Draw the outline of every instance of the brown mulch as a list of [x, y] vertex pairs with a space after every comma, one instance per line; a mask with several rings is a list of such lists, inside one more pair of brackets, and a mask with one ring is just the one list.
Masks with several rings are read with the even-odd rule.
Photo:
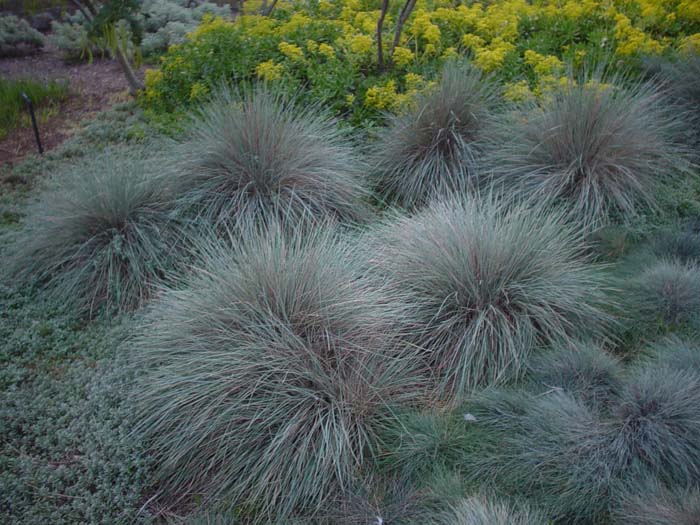
[[[45, 151], [55, 148], [70, 136], [80, 122], [120, 101], [128, 100], [128, 85], [116, 60], [95, 57], [91, 63], [68, 64], [63, 61], [57, 49], [49, 45], [40, 53], [30, 56], [6, 58], [0, 58], [0, 77], [14, 79], [30, 78], [36, 80], [68, 80], [70, 94], [67, 100], [61, 104], [58, 113], [39, 125], [41, 140]], [[24, 127], [12, 131], [5, 139], [0, 141], [0, 166], [17, 163], [28, 153], [37, 151], [32, 128]]]

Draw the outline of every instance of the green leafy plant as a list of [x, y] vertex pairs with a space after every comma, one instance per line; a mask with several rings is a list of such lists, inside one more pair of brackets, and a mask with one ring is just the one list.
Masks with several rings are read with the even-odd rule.
[[68, 96], [68, 85], [57, 81], [41, 82], [33, 80], [12, 80], [0, 78], [0, 139], [4, 138], [14, 129], [25, 122], [30, 124], [25, 102], [22, 97], [23, 93], [27, 95], [35, 106], [39, 120], [41, 121], [59, 106]]
[[44, 46], [44, 38], [42, 34], [30, 26], [27, 21], [14, 15], [6, 14], [8, 15], [0, 15], [0, 57], [18, 55], [32, 53], [36, 52]]
[[458, 199], [435, 203], [412, 216], [399, 216], [387, 221], [373, 231], [372, 267], [393, 283], [396, 288], [412, 295], [413, 316], [420, 333], [414, 342], [425, 349], [425, 357], [438, 377], [441, 391], [453, 395], [463, 395], [476, 386], [498, 382], [521, 372], [531, 351], [536, 346], [553, 344], [572, 345], [579, 336], [604, 334], [608, 316], [602, 310], [604, 280], [596, 268], [585, 259], [583, 233], [560, 213], [520, 205], [506, 208], [491, 195], [481, 199]]
[[494, 84], [484, 77], [481, 71], [469, 63], [447, 63], [437, 86], [417, 96], [408, 109], [388, 117], [387, 127], [381, 131], [373, 148], [372, 165], [379, 194], [385, 200], [409, 208], [419, 207], [434, 198], [468, 190], [473, 187], [482, 141], [495, 107], [498, 92]]
[[194, 494], [248, 511], [253, 522], [289, 522], [295, 513], [318, 514], [353, 484], [359, 470], [376, 452], [378, 431], [390, 414], [386, 404], [397, 407], [418, 401], [426, 384], [416, 351], [401, 346], [397, 333], [408, 328], [404, 302], [395, 300], [389, 291], [364, 277], [353, 246], [322, 226], [310, 232], [285, 233], [282, 226], [272, 224], [267, 229], [252, 226], [229, 244], [213, 237], [203, 239], [197, 249], [201, 259], [181, 285], [164, 293], [153, 309], [134, 344], [140, 367], [148, 371], [136, 392], [144, 434], [158, 462], [157, 482], [165, 498], [175, 499]]

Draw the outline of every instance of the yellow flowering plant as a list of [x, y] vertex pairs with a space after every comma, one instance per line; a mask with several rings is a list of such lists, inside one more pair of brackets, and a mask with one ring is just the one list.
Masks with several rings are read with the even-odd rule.
[[474, 64], [504, 84], [503, 94], [513, 100], [543, 95], [564, 76], [566, 68], [590, 68], [603, 60], [635, 71], [645, 55], [662, 55], [678, 50], [686, 52], [700, 48], [700, 3], [694, 0], [497, 0], [470, 3], [441, 0], [417, 0], [399, 35], [395, 33], [404, 1], [390, 1], [382, 27], [382, 49], [386, 57], [393, 51], [387, 67], [378, 67], [377, 28], [382, 0], [353, 0], [321, 1], [281, 0], [269, 17], [251, 10], [230, 21], [208, 17], [182, 44], [169, 48], [157, 74], [149, 73], [143, 103], [158, 111], [176, 111], [201, 98], [223, 80], [237, 82], [273, 81], [297, 96], [327, 105], [357, 125], [379, 117], [383, 111], [396, 111], [419, 91], [406, 80], [415, 74], [429, 82], [435, 78], [445, 62], [467, 56]]

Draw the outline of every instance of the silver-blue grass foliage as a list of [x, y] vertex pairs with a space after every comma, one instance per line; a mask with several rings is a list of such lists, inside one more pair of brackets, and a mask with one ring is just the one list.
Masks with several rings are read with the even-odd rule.
[[281, 217], [293, 224], [301, 219], [329, 219], [362, 222], [372, 216], [367, 201], [364, 165], [348, 132], [319, 107], [303, 107], [266, 88], [258, 88], [238, 95], [222, 88], [190, 120], [185, 137], [180, 142], [173, 172], [183, 206], [215, 224], [245, 223], [251, 219], [267, 220]]
[[620, 525], [696, 525], [700, 524], [700, 489], [691, 487], [667, 487], [657, 481], [643, 483], [639, 488], [622, 495], [620, 499], [619, 509], [615, 512], [616, 522]]
[[466, 497], [446, 510], [442, 512], [436, 517], [428, 522], [433, 525], [546, 525], [550, 522], [545, 515], [521, 502], [513, 503], [495, 496], [478, 495]]
[[386, 127], [380, 132], [371, 154], [372, 168], [378, 193], [383, 200], [410, 209], [422, 206], [433, 198], [457, 192], [465, 192], [473, 187], [483, 141], [498, 99], [498, 91], [494, 83], [484, 77], [479, 69], [464, 62], [450, 62], [445, 66], [437, 86], [419, 95], [408, 110], [387, 117]]
[[256, 510], [255, 521], [286, 522], [297, 512], [307, 515], [318, 514], [353, 484], [358, 469], [376, 450], [376, 433], [390, 413], [386, 405], [399, 407], [417, 401], [425, 389], [424, 370], [416, 352], [401, 345], [398, 335], [408, 322], [405, 307], [384, 285], [364, 277], [353, 246], [322, 225], [310, 232], [287, 235], [281, 225], [250, 229], [232, 244], [213, 238], [202, 239], [198, 248], [201, 260], [179, 287], [162, 293], [133, 346], [146, 372], [136, 393], [143, 422], [141, 426], [159, 465], [157, 477], [166, 499], [198, 494], [205, 499]]
[[587, 259], [582, 230], [567, 221], [563, 214], [521, 205], [505, 207], [490, 195], [479, 200], [464, 198], [436, 202], [412, 216], [396, 216], [377, 227], [371, 234], [371, 264], [376, 272], [392, 280], [395, 288], [405, 294], [413, 305], [413, 318], [420, 331], [413, 341], [424, 349], [424, 355], [439, 379], [440, 390], [451, 395], [463, 395], [479, 385], [496, 383], [521, 372], [531, 351], [538, 346], [554, 344], [569, 346], [585, 335], [602, 336], [609, 318], [602, 308], [604, 281], [597, 267]]
[[69, 171], [56, 174], [39, 196], [28, 208], [27, 216], [11, 247], [10, 274], [16, 282], [34, 284], [46, 290], [48, 297], [60, 304], [70, 306], [80, 314], [94, 316], [103, 312], [121, 312], [137, 308], [149, 299], [155, 287], [173, 267], [183, 251], [183, 237], [173, 202], [173, 195], [166, 181], [159, 176], [159, 160], [149, 157], [145, 150], [115, 149], [99, 154], [87, 161], [72, 165]]
[[553, 89], [541, 103], [531, 103], [521, 109], [507, 114], [497, 125], [496, 137], [485, 156], [485, 180], [504, 187], [507, 192], [522, 198], [531, 198], [543, 206], [553, 202], [566, 202], [583, 223], [596, 225], [609, 221], [612, 213], [627, 219], [637, 213], [641, 206], [654, 205], [656, 192], [667, 176], [687, 167], [683, 148], [677, 138], [682, 125], [682, 117], [668, 108], [665, 92], [653, 83], [632, 82], [621, 77], [601, 80], [594, 75], [587, 79], [570, 79], [566, 85]]

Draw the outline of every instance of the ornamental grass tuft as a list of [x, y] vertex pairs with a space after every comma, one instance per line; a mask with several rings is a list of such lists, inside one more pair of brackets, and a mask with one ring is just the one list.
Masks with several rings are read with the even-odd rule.
[[410, 209], [422, 206], [433, 198], [456, 192], [466, 192], [473, 186], [483, 140], [496, 105], [497, 89], [489, 79], [485, 78], [479, 69], [465, 62], [451, 62], [446, 65], [437, 86], [418, 95], [410, 109], [396, 115], [389, 115], [386, 127], [380, 132], [371, 156], [372, 167], [378, 192], [383, 200]]
[[602, 309], [604, 281], [597, 267], [586, 258], [582, 231], [568, 222], [563, 214], [519, 205], [504, 208], [493, 196], [479, 200], [459, 199], [437, 202], [412, 216], [399, 216], [377, 227], [371, 234], [374, 251], [370, 260], [373, 270], [391, 280], [395, 288], [408, 296], [413, 306], [413, 319], [420, 331], [413, 341], [424, 349], [425, 358], [437, 376], [442, 393], [461, 396], [480, 385], [497, 383], [521, 372], [531, 351], [541, 345], [573, 346], [581, 336], [603, 336], [609, 317]]
[[654, 205], [655, 192], [666, 177], [686, 167], [684, 148], [679, 145], [678, 133], [682, 126], [682, 115], [669, 109], [665, 92], [652, 83], [635, 83], [621, 78], [603, 82], [594, 78], [587, 81], [570, 79], [566, 84], [552, 90], [540, 104], [532, 104], [522, 112], [509, 113], [498, 125], [497, 138], [490, 147], [485, 159], [487, 170], [485, 178], [521, 198], [533, 198], [541, 207], [551, 202], [566, 202], [583, 223], [597, 225], [610, 221], [613, 215], [625, 219], [637, 213], [640, 207]]
[[293, 224], [302, 219], [335, 219], [340, 221], [363, 222], [371, 217], [365, 186], [363, 162], [347, 132], [318, 107], [303, 107], [265, 88], [257, 88], [238, 96], [226, 90], [220, 90], [192, 118], [186, 135], [179, 146], [179, 153], [173, 172], [183, 206], [215, 224], [245, 223], [251, 219], [264, 220], [283, 218]]
[[72, 166], [70, 171], [56, 175], [28, 210], [26, 219], [11, 248], [9, 274], [16, 282], [36, 285], [45, 289], [49, 298], [74, 309], [77, 313], [91, 317], [104, 313], [118, 313], [138, 308], [150, 298], [155, 287], [173, 267], [182, 254], [183, 236], [174, 208], [172, 194], [166, 182], [157, 175], [159, 161], [143, 151], [108, 150], [83, 163]]
[[550, 522], [543, 514], [522, 503], [515, 504], [492, 496], [479, 495], [464, 498], [448, 510], [443, 512], [435, 519], [429, 522], [434, 525], [545, 525]]
[[150, 313], [133, 346], [145, 371], [136, 395], [141, 407], [142, 431], [158, 462], [157, 478], [166, 499], [199, 495], [206, 500], [250, 510], [256, 522], [288, 522], [296, 515], [314, 515], [328, 510], [328, 505], [352, 486], [359, 468], [375, 454], [377, 433], [391, 412], [386, 405], [400, 407], [418, 401], [425, 388], [423, 364], [415, 351], [400, 344], [400, 330], [409, 329], [404, 303], [393, 298], [388, 288], [365, 277], [353, 246], [322, 225], [307, 233], [286, 234], [284, 227], [273, 223], [267, 227], [249, 227], [234, 243], [205, 237], [196, 249], [201, 259], [179, 287], [164, 292]]

